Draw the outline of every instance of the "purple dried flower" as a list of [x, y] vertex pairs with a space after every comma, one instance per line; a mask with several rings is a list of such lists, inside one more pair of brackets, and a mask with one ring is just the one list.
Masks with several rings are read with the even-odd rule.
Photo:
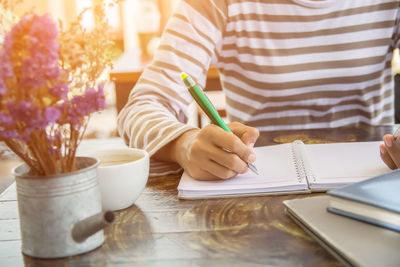
[[9, 114], [7, 114], [3, 112], [1, 112], [0, 115], [0, 126], [7, 127], [14, 125], [14, 121], [11, 115]]
[[45, 110], [45, 121], [46, 125], [55, 123], [56, 122], [60, 119], [61, 115], [61, 111], [56, 107], [47, 107]]
[[24, 128], [24, 133], [29, 136], [34, 130], [39, 129], [44, 129], [48, 124], [42, 110], [38, 106], [33, 103], [25, 101], [21, 101], [16, 103], [10, 101], [7, 105], [9, 110], [12, 115], [14, 120], [19, 122]]
[[1, 132], [0, 130], [0, 135], [5, 139], [21, 139], [17, 137], [19, 137], [19, 136], [15, 130], [2, 130]]
[[70, 124], [75, 127], [75, 128], [80, 126], [82, 121], [81, 118], [76, 112], [75, 106], [72, 105], [72, 100], [67, 100], [60, 105], [60, 110], [62, 110], [62, 115], [59, 120], [58, 123], [61, 125], [66, 124]]
[[0, 53], [0, 78], [9, 78], [13, 76], [14, 75], [13, 71], [13, 68], [8, 55], [6, 54], [4, 50], [3, 49]]
[[23, 142], [28, 142], [30, 138], [30, 137], [26, 135], [22, 135], [15, 130], [11, 129], [13, 130], [4, 130], [0, 131], [0, 135], [5, 139], [15, 139], [19, 140]]
[[0, 77], [0, 95], [5, 95], [7, 92], [7, 88], [5, 84], [3, 79]]
[[21, 72], [22, 74], [20, 83], [22, 87], [33, 88], [33, 87], [37, 87], [43, 85], [46, 81], [45, 77], [43, 77], [43, 76], [40, 64], [38, 63], [36, 59], [32, 58], [28, 58], [23, 61], [23, 64], [21, 68]]
[[94, 112], [99, 111], [105, 108], [105, 98], [102, 86], [99, 86], [97, 92], [95, 89], [91, 88], [86, 90], [84, 95], [75, 96], [75, 97], [71, 99], [70, 104], [73, 109], [71, 112], [80, 117], [87, 116]]
[[59, 46], [57, 42], [58, 30], [55, 23], [48, 14], [40, 16], [36, 15], [28, 15], [23, 17], [12, 29], [5, 37], [0, 66], [0, 77], [11, 77], [13, 74], [17, 76], [20, 88], [33, 88], [43, 86], [47, 80], [58, 80], [60, 77], [60, 69], [58, 65], [59, 58], [58, 53]]
[[104, 91], [104, 86], [99, 84], [97, 92], [95, 89], [91, 88], [87, 90], [84, 96], [85, 101], [87, 102], [87, 106], [86, 115], [88, 115], [91, 113], [104, 109], [106, 105]]
[[33, 15], [31, 21], [31, 25], [29, 33], [29, 37], [30, 41], [26, 48], [30, 58], [24, 58], [22, 62], [21, 75], [21, 85], [29, 87], [37, 87], [45, 84], [46, 80], [50, 79], [58, 80], [60, 76], [60, 70], [58, 64], [59, 55], [58, 54], [59, 45], [57, 43], [58, 30], [56, 25], [49, 15], [47, 14], [41, 16]]
[[97, 102], [97, 111], [98, 111], [102, 110], [106, 108], [106, 103], [104, 89], [104, 85], [100, 84], [99, 86], [98, 84]]
[[69, 89], [68, 85], [63, 83], [64, 84], [58, 84], [54, 86], [55, 87], [49, 89], [49, 91], [52, 95], [64, 100], [66, 100], [68, 95]]
[[14, 119], [18, 121], [30, 121], [32, 118], [36, 117], [37, 110], [34, 104], [30, 102], [25, 101], [21, 101], [16, 103], [14, 102], [8, 102], [7, 106]]
[[[78, 23], [72, 24], [71, 28], [59, 35], [56, 24], [48, 14], [41, 16], [33, 14], [27, 14], [6, 34], [0, 53], [0, 139], [13, 139], [16, 143], [10, 142], [16, 151], [32, 155], [27, 162], [39, 167], [34, 172], [41, 175], [74, 170], [74, 153], [69, 153], [68, 146], [79, 144], [89, 115], [94, 112], [105, 108], [105, 101], [104, 90], [102, 84], [97, 88], [88, 88], [97, 81], [97, 73], [101, 73], [104, 68], [109, 65], [110, 61], [104, 53], [110, 45], [103, 32], [95, 31], [88, 33], [81, 30]], [[85, 93], [68, 100], [69, 90], [74, 87], [78, 87]], [[60, 164], [60, 159], [67, 159], [68, 165]], [[37, 142], [42, 145], [36, 147]]]
[[7, 55], [5, 55], [4, 51], [0, 51], [0, 95], [3, 95], [7, 93], [7, 87], [5, 81], [6, 78], [9, 78], [13, 76], [13, 72], [11, 64]]

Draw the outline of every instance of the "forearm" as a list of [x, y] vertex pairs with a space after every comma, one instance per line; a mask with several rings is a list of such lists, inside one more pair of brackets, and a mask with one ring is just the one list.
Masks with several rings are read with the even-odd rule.
[[127, 103], [118, 116], [118, 128], [120, 136], [123, 137], [128, 146], [137, 148], [146, 149], [151, 155], [166, 144], [186, 131], [195, 128], [186, 124], [187, 116], [184, 109], [179, 110], [171, 106], [172, 99], [169, 105], [163, 103], [167, 103], [169, 99], [164, 99], [154, 94], [149, 93], [145, 94], [140, 94], [140, 92], [135, 92], [130, 97]]
[[[146, 108], [142, 103], [136, 105], [134, 103], [120, 113], [118, 119], [120, 136], [124, 138], [126, 144], [130, 147], [145, 149], [151, 157], [150, 166], [150, 176], [155, 176], [166, 175], [172, 173], [177, 173], [180, 169], [180, 165], [175, 163], [175, 160], [170, 158], [169, 150], [165, 147], [184, 133], [195, 128], [173, 118], [171, 113], [167, 111], [163, 112], [154, 110], [154, 104], [148, 104]], [[163, 157], [153, 157], [157, 153]], [[158, 153], [159, 149], [163, 149], [163, 152]]]

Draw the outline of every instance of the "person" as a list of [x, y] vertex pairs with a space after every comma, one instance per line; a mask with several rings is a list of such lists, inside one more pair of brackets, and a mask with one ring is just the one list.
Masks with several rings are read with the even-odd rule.
[[[399, 42], [399, 1], [387, 0], [342, 1], [326, 0], [182, 0], [178, 4], [164, 32], [153, 62], [145, 69], [118, 118], [119, 132], [129, 146], [146, 149], [151, 156], [151, 175], [160, 175], [179, 171], [183, 169], [196, 179], [227, 179], [247, 170], [247, 162], [255, 162], [255, 156], [252, 148], [261, 131], [329, 128], [345, 126], [394, 124], [393, 77], [390, 67], [392, 52]], [[227, 104], [226, 108], [229, 120], [233, 122], [228, 125], [234, 134], [229, 133], [212, 124], [201, 129], [188, 125], [188, 106], [193, 100], [180, 78], [180, 73], [185, 72], [192, 76], [200, 86], [204, 87], [207, 71], [211, 64], [218, 69]], [[400, 148], [396, 146], [393, 136], [387, 135], [380, 150], [385, 163], [392, 168], [400, 167]]]

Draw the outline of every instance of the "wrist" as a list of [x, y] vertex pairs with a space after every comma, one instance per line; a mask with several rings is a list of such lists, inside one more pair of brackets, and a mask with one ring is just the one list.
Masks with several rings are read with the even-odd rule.
[[175, 139], [168, 143], [156, 152], [153, 156], [153, 158], [159, 160], [159, 161], [170, 162], [174, 162], [180, 164], [182, 167], [182, 164], [186, 155], [186, 150], [190, 142], [188, 141], [191, 136], [197, 134], [198, 129], [194, 129], [185, 132], [179, 136]]
[[192, 141], [197, 135], [200, 130], [198, 129], [194, 129], [185, 132], [173, 141], [171, 149], [171, 157], [173, 161], [179, 164], [180, 164], [182, 168], [185, 164], [187, 160], [190, 149], [190, 144], [191, 146]]

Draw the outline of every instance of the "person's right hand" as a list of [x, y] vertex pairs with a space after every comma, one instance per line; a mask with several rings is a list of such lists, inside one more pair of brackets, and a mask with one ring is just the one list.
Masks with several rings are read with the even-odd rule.
[[178, 138], [175, 144], [175, 152], [176, 160], [190, 176], [196, 179], [206, 180], [227, 179], [233, 177], [239, 173], [245, 173], [248, 169], [247, 162], [254, 162], [256, 158], [253, 149], [254, 144], [259, 136], [259, 131], [255, 128], [247, 126], [237, 122], [227, 124], [233, 133], [228, 133], [221, 128], [215, 125], [209, 125], [200, 130], [193, 130], [186, 132]]

